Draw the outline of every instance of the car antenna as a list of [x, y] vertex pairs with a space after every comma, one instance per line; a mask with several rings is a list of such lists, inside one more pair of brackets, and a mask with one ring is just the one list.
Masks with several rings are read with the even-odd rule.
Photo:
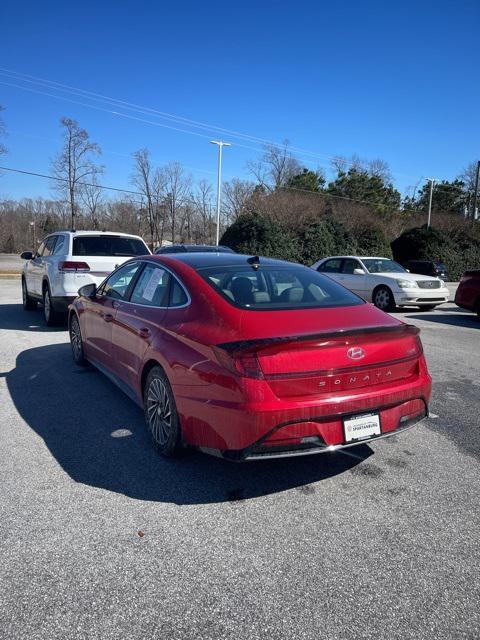
[[260, 266], [260, 260], [259, 256], [254, 256], [252, 257], [247, 259], [247, 262], [251, 265], [254, 270], [258, 270], [258, 269]]

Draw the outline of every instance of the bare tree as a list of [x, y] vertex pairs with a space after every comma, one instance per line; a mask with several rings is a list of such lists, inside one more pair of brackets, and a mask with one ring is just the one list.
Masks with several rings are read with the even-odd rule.
[[132, 183], [145, 199], [145, 208], [148, 226], [150, 234], [150, 247], [153, 252], [155, 246], [156, 234], [157, 226], [155, 204], [155, 189], [154, 180], [156, 173], [153, 168], [150, 158], [150, 153], [148, 149], [144, 148], [135, 152], [133, 155], [135, 161], [134, 170], [131, 179]]
[[[185, 174], [185, 172], [181, 164], [177, 162], [171, 162], [163, 168], [163, 172], [165, 197], [169, 209], [171, 225], [171, 232], [172, 242], [175, 242], [177, 217], [181, 212], [181, 207], [186, 204], [189, 199], [189, 195], [191, 188], [192, 180], [191, 176]], [[180, 219], [180, 229], [182, 233], [186, 221], [184, 217]]]
[[264, 146], [264, 153], [259, 161], [247, 163], [247, 167], [254, 176], [260, 185], [271, 191], [281, 187], [286, 186], [291, 178], [301, 172], [301, 166], [289, 151], [289, 141], [285, 139], [281, 146], [268, 144]]
[[95, 169], [90, 178], [90, 182], [81, 184], [79, 190], [79, 195], [85, 209], [91, 225], [93, 229], [97, 229], [99, 224], [98, 216], [99, 210], [104, 202], [103, 191], [98, 182], [98, 176], [100, 172]]
[[230, 221], [234, 220], [245, 211], [248, 202], [251, 198], [254, 192], [255, 186], [252, 182], [239, 180], [235, 178], [224, 184], [224, 209], [226, 213], [226, 217]]
[[372, 160], [368, 162], [368, 171], [371, 176], [377, 177], [381, 179], [384, 183], [389, 183], [392, 181], [392, 177], [388, 163], [384, 160], [378, 158]]
[[[367, 163], [363, 160], [357, 154], [353, 154], [350, 158], [343, 156], [335, 156], [331, 161], [332, 168], [338, 173], [336, 174], [345, 173], [349, 170], [358, 171], [367, 171], [368, 169]], [[373, 161], [373, 167], [376, 168], [376, 163], [381, 161]]]
[[104, 168], [94, 164], [92, 156], [99, 155], [101, 150], [98, 144], [90, 140], [88, 132], [80, 127], [76, 121], [68, 118], [61, 118], [60, 123], [63, 129], [64, 147], [52, 163], [52, 171], [58, 182], [56, 189], [70, 204], [71, 224], [73, 230], [75, 226], [75, 216], [77, 212], [77, 194], [82, 182], [88, 182], [96, 175], [102, 172]]
[[475, 188], [475, 184], [477, 167], [477, 161], [473, 161], [467, 165], [459, 176], [459, 179], [465, 183], [465, 188], [467, 192], [473, 192]]
[[162, 245], [168, 217], [168, 207], [165, 198], [165, 176], [162, 169], [157, 168], [154, 173], [152, 184], [153, 204], [154, 220], [156, 240], [158, 245]]
[[200, 222], [201, 228], [201, 235], [204, 242], [213, 242], [212, 233], [212, 186], [207, 180], [201, 180], [198, 185], [193, 197]]

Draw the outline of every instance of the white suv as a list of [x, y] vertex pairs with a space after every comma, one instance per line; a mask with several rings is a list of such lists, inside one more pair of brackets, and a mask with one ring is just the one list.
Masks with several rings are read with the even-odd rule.
[[142, 237], [121, 233], [89, 231], [60, 231], [47, 236], [43, 241], [35, 254], [29, 251], [22, 252], [21, 257], [26, 261], [22, 273], [23, 308], [27, 310], [35, 309], [38, 302], [42, 303], [46, 322], [50, 326], [56, 324], [67, 310], [69, 304], [77, 297], [79, 288], [87, 284], [94, 283], [98, 285], [118, 266], [133, 256], [151, 254]]

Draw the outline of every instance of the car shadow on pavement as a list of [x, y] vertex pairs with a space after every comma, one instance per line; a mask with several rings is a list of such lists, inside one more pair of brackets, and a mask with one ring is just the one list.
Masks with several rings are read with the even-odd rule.
[[61, 324], [57, 327], [48, 327], [45, 322], [41, 305], [37, 310], [29, 311], [24, 310], [22, 304], [2, 304], [0, 307], [0, 329], [26, 331], [44, 332], [61, 331], [66, 330], [66, 324]]
[[480, 320], [474, 313], [470, 314], [466, 313], [460, 314], [457, 312], [447, 312], [439, 313], [436, 310], [435, 312], [410, 315], [409, 318], [412, 319], [424, 320], [430, 322], [468, 328], [473, 328], [480, 329]]
[[41, 437], [59, 464], [74, 481], [126, 495], [135, 499], [183, 504], [197, 504], [242, 500], [295, 488], [307, 492], [314, 491], [306, 485], [346, 472], [374, 453], [367, 445], [356, 446], [355, 453], [331, 453], [288, 459], [237, 464], [224, 461], [196, 451], [186, 451], [176, 459], [164, 459], [154, 450], [145, 426], [142, 410], [94, 368], [79, 368], [72, 361], [69, 344], [63, 343], [27, 349], [18, 356], [15, 369], [0, 376], [5, 377], [10, 395], [17, 410], [28, 426]]

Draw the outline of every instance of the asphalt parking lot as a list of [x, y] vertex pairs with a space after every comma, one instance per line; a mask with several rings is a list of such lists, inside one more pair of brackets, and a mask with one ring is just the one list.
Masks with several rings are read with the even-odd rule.
[[151, 449], [140, 410], [103, 376], [92, 369], [79, 370], [72, 362], [66, 330], [45, 328], [41, 313], [22, 311], [19, 279], [0, 281], [0, 638], [57, 639], [64, 638], [273, 639], [477, 639], [480, 635], [480, 464], [480, 321], [450, 304], [432, 312], [398, 313], [420, 327], [434, 386], [430, 420], [401, 435], [341, 453], [236, 466], [192, 451], [175, 461], [164, 461]]

